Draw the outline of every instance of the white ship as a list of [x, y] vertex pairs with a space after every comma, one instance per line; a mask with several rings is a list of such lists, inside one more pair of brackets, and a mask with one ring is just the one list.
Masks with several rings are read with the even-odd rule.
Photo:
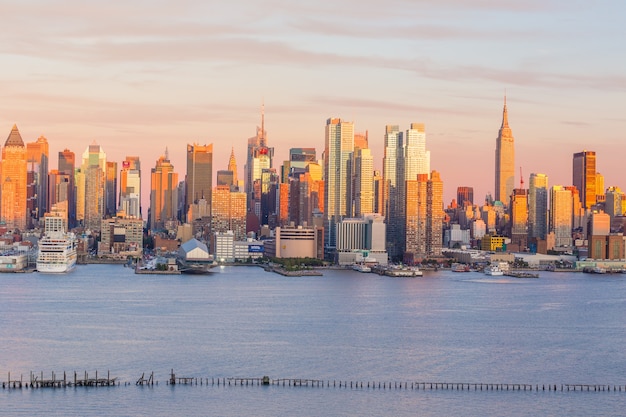
[[494, 265], [489, 266], [484, 269], [484, 273], [487, 275], [494, 276], [502, 276], [504, 275], [504, 271], [497, 265], [493, 264]]
[[72, 233], [65, 232], [62, 218], [58, 217], [46, 217], [45, 233], [38, 243], [39, 250], [36, 265], [37, 272], [48, 273], [65, 273], [73, 270], [76, 265], [77, 259], [77, 237]]

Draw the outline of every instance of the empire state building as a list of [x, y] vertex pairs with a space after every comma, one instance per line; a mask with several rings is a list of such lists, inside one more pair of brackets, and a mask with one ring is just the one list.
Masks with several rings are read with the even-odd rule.
[[504, 103], [502, 123], [496, 142], [495, 159], [495, 200], [500, 201], [506, 204], [513, 192], [514, 186], [514, 172], [515, 168], [514, 155], [514, 138], [508, 123], [508, 115], [505, 95]]

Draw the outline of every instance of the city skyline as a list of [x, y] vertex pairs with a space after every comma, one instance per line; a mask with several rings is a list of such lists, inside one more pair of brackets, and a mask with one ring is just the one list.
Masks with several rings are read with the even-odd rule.
[[226, 161], [234, 144], [237, 161], [245, 161], [246, 141], [259, 123], [259, 103], [266, 102], [265, 127], [276, 151], [275, 166], [288, 159], [289, 147], [314, 146], [319, 154], [323, 148], [325, 119], [336, 116], [355, 123], [355, 132], [368, 132], [375, 169], [382, 169], [384, 126], [424, 122], [432, 156], [431, 166], [440, 172], [444, 183], [444, 203], [449, 204], [458, 186], [473, 186], [476, 204], [493, 191], [493, 150], [501, 115], [501, 99], [507, 91], [510, 124], [516, 139], [516, 185], [520, 165], [527, 179], [530, 173], [546, 173], [554, 184], [570, 184], [571, 154], [592, 148], [598, 155], [597, 170], [604, 175], [606, 187], [622, 184], [617, 147], [621, 146], [626, 120], [623, 114], [626, 64], [618, 46], [626, 31], [618, 20], [625, 5], [611, 0], [591, 5], [561, 1], [489, 4], [483, 1], [407, 2], [398, 0], [389, 4], [322, 3], [305, 6], [287, 3], [234, 1], [216, 11], [201, 2], [189, 1], [177, 9], [167, 2], [148, 8], [136, 1], [123, 5], [103, 4], [89, 8], [69, 0], [61, 7], [36, 1], [26, 4], [10, 1], [1, 7], [6, 23], [0, 31], [6, 40], [0, 48], [5, 71], [2, 83], [5, 98], [0, 105], [0, 122], [7, 132], [16, 123], [26, 143], [43, 135], [49, 140], [51, 156], [66, 148], [78, 153], [93, 140], [102, 145], [111, 161], [122, 162], [127, 155], [137, 155], [151, 167], [169, 145], [173, 166], [184, 168], [185, 149], [172, 143], [214, 143], [214, 161]]

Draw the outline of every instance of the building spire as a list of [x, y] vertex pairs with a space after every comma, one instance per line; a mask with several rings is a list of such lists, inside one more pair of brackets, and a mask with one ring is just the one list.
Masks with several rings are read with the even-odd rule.
[[508, 119], [508, 113], [506, 101], [506, 92], [505, 90], [504, 100], [503, 115], [502, 124], [501, 128], [509, 128]]
[[260, 142], [261, 146], [266, 146], [265, 130], [264, 125], [264, 100], [262, 100], [261, 111], [261, 140]]
[[228, 170], [233, 172], [233, 184], [237, 184], [238, 180], [237, 175], [237, 168], [234, 151], [234, 147], [232, 147], [231, 150], [231, 154], [229, 160], [228, 166]]
[[167, 146], [166, 145], [165, 154], [165, 160], [169, 161], [169, 151]]

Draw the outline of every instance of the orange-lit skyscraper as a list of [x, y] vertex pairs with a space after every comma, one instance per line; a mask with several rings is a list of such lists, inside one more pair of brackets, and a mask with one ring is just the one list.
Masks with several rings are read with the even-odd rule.
[[2, 158], [0, 179], [1, 195], [1, 201], [0, 214], [1, 218], [6, 224], [9, 229], [15, 229], [25, 230], [27, 223], [27, 155], [26, 148], [16, 125], [14, 125], [8, 137], [2, 150]]
[[527, 189], [515, 188], [510, 198], [509, 211], [510, 209], [511, 233], [511, 243], [518, 246], [520, 252], [526, 249], [528, 244], [528, 194]]
[[515, 176], [514, 138], [508, 123], [508, 114], [505, 96], [504, 104], [502, 122], [496, 142], [495, 159], [495, 200], [506, 204], [513, 193]]
[[596, 151], [583, 151], [573, 154], [573, 171], [572, 184], [579, 190], [581, 202], [584, 209], [590, 209], [596, 202]]
[[151, 173], [150, 216], [150, 227], [153, 231], [164, 227], [166, 221], [174, 219], [178, 211], [178, 174], [174, 172], [174, 167], [171, 163], [166, 149], [165, 155], [160, 157], [157, 161], [155, 168], [152, 168]]

